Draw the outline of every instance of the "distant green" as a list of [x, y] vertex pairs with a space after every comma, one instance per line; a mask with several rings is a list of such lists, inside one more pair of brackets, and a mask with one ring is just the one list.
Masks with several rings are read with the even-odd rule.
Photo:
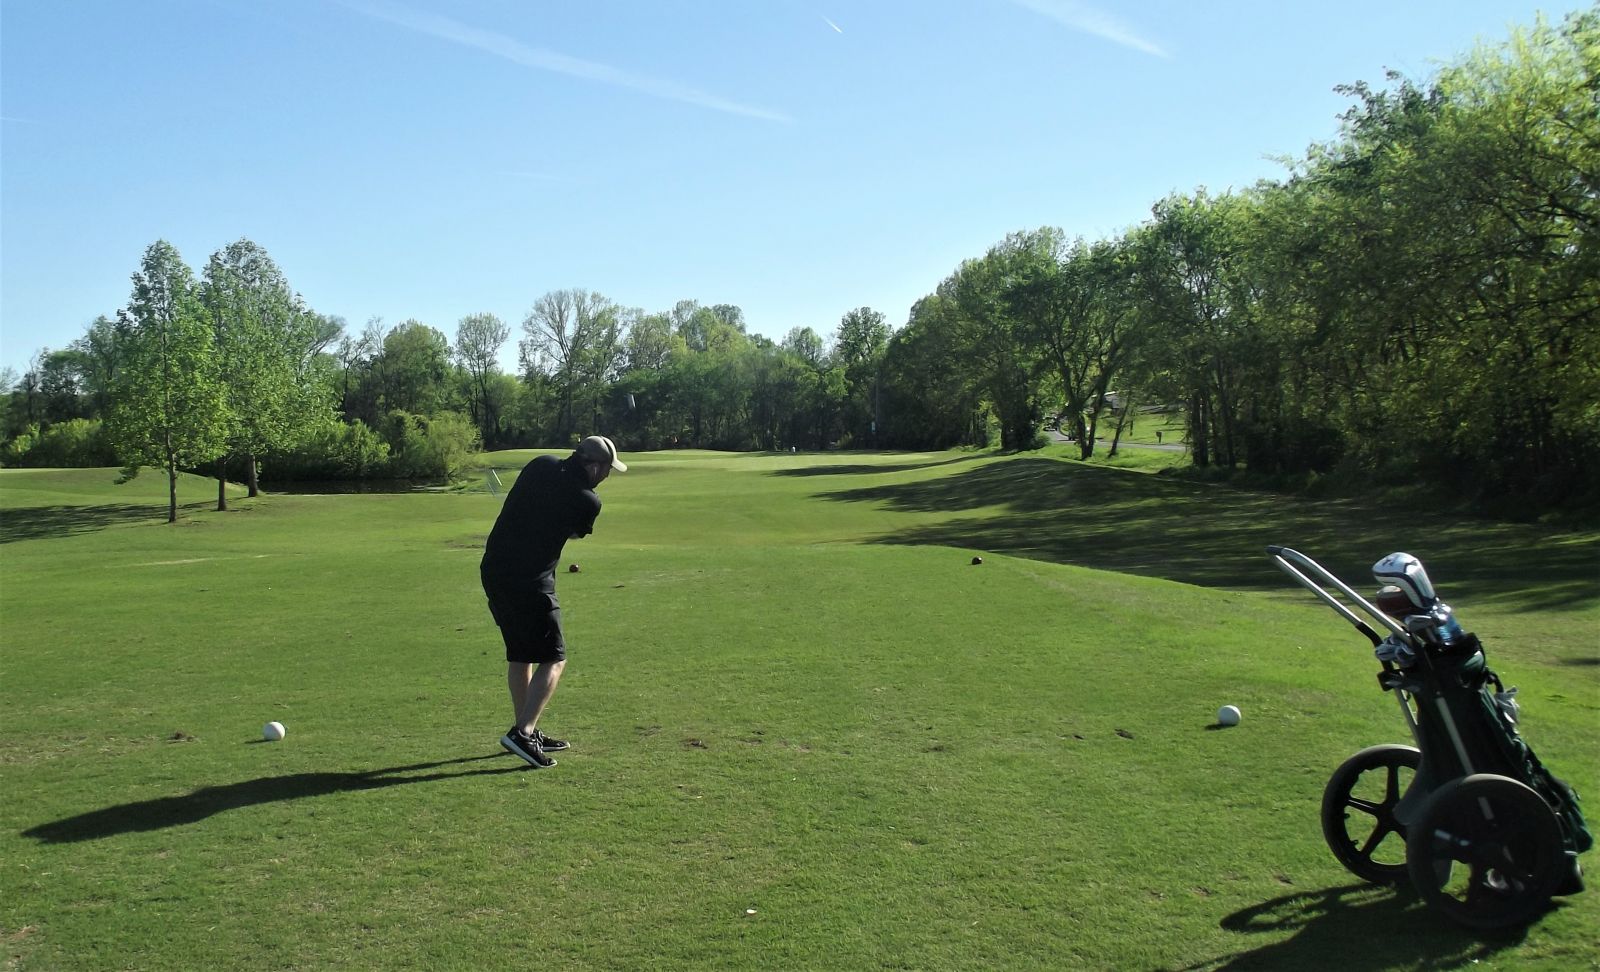
[[[214, 513], [214, 483], [183, 481], [179, 524], [167, 526], [159, 476], [113, 487], [114, 470], [0, 470], [0, 934], [6, 966], [27, 969], [850, 969], [1593, 968], [1600, 964], [1600, 888], [1568, 900], [1522, 933], [1483, 938], [1458, 930], [1410, 898], [1362, 886], [1325, 849], [1317, 820], [1322, 787], [1340, 761], [1366, 745], [1406, 740], [1365, 641], [1269, 565], [1264, 544], [1296, 545], [1366, 590], [1368, 565], [1393, 549], [1417, 554], [1524, 704], [1524, 731], [1545, 762], [1600, 805], [1600, 534], [1399, 512], [1360, 502], [1315, 503], [1068, 461], [1054, 448], [1043, 453], [638, 454], [600, 489], [606, 505], [594, 536], [569, 544], [559, 582], [572, 659], [544, 727], [574, 743], [554, 770], [528, 771], [495, 744], [509, 718], [500, 645], [478, 589], [476, 562], [500, 501], [479, 478], [462, 490], [367, 495], [265, 495]], [[531, 451], [484, 456], [507, 487]], [[1208, 728], [1224, 702], [1244, 711], [1237, 729]], [[257, 741], [268, 719], [289, 727], [283, 743]]]

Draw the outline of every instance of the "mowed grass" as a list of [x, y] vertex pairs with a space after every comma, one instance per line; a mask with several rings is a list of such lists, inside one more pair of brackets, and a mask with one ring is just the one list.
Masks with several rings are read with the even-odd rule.
[[[181, 523], [166, 526], [160, 476], [112, 487], [112, 470], [0, 471], [0, 938], [16, 968], [843, 969], [1591, 968], [1599, 964], [1600, 890], [1568, 899], [1525, 931], [1483, 937], [1459, 930], [1408, 896], [1360, 885], [1326, 851], [1317, 817], [1323, 784], [1339, 762], [1367, 744], [1407, 741], [1364, 639], [1271, 567], [1260, 548], [1275, 541], [1303, 548], [1366, 590], [1370, 562], [1397, 548], [1418, 554], [1523, 702], [1526, 735], [1549, 766], [1587, 794], [1600, 791], [1600, 536], [1267, 497], [1040, 456], [973, 453], [744, 456], [686, 452], [639, 455], [601, 488], [606, 506], [594, 536], [568, 544], [560, 588], [572, 659], [543, 727], [574, 742], [553, 771], [526, 771], [495, 743], [509, 719], [501, 646], [478, 589], [477, 560], [501, 499], [485, 490], [354, 496], [269, 495], [214, 513], [215, 484], [186, 479]], [[485, 456], [507, 485], [531, 452]], [[1221, 732], [1209, 726], [1219, 704], [1239, 704], [1244, 724]], [[262, 722], [288, 725], [283, 743], [259, 742]]]

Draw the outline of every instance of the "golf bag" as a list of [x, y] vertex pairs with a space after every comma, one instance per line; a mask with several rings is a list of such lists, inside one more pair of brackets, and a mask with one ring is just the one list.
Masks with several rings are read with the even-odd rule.
[[[1382, 668], [1377, 677], [1382, 690], [1394, 692], [1416, 746], [1382, 745], [1362, 750], [1338, 768], [1325, 789], [1322, 810], [1323, 833], [1334, 855], [1352, 872], [1373, 883], [1394, 884], [1408, 879], [1428, 903], [1469, 927], [1492, 928], [1526, 922], [1542, 911], [1552, 896], [1574, 894], [1584, 889], [1578, 856], [1594, 844], [1574, 790], [1546, 769], [1518, 730], [1520, 711], [1514, 694], [1488, 666], [1480, 639], [1460, 627], [1449, 607], [1439, 600], [1420, 562], [1406, 554], [1391, 554], [1372, 568], [1382, 585], [1373, 604], [1307, 556], [1287, 547], [1268, 547], [1273, 562], [1371, 639]], [[1321, 585], [1328, 584], [1387, 631], [1386, 638]]]

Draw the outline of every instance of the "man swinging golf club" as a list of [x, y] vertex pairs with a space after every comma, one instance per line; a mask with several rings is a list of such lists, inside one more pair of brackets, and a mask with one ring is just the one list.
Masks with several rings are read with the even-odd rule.
[[584, 438], [566, 460], [543, 454], [527, 463], [511, 489], [487, 541], [480, 572], [489, 607], [506, 645], [507, 677], [515, 718], [500, 744], [535, 768], [553, 767], [557, 762], [547, 754], [569, 748], [568, 742], [546, 736], [538, 727], [539, 718], [556, 689], [565, 664], [565, 648], [554, 576], [566, 540], [589, 535], [602, 506], [594, 489], [614, 471], [627, 471], [611, 439], [597, 435]]

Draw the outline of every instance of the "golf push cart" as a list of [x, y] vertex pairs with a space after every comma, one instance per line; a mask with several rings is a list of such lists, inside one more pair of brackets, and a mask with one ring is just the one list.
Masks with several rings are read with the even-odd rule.
[[[1333, 772], [1324, 792], [1321, 814], [1324, 836], [1338, 861], [1369, 883], [1392, 885], [1408, 878], [1428, 904], [1468, 927], [1487, 929], [1525, 923], [1542, 912], [1552, 896], [1574, 894], [1584, 889], [1578, 857], [1594, 843], [1573, 790], [1546, 770], [1516, 729], [1520, 711], [1514, 695], [1487, 666], [1480, 639], [1460, 628], [1448, 606], [1439, 599], [1420, 561], [1406, 553], [1390, 554], [1372, 567], [1380, 587], [1372, 604], [1310, 557], [1284, 546], [1266, 548], [1275, 564], [1369, 638], [1382, 665], [1379, 687], [1394, 693], [1416, 745], [1377, 745], [1358, 752]], [[1382, 635], [1322, 585], [1333, 588], [1378, 624]]]

